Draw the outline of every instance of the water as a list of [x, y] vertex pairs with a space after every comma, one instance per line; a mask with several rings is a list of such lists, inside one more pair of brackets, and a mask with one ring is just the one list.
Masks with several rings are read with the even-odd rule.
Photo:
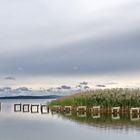
[[[119, 120], [114, 120], [111, 122], [103, 120], [90, 121], [91, 118], [85, 118], [65, 116], [62, 114], [53, 114], [50, 112], [49, 114], [33, 113], [35, 114], [30, 113], [16, 112], [16, 114], [13, 110], [13, 104], [18, 103], [26, 103], [35, 104], [33, 103], [43, 104], [47, 102], [49, 100], [1, 100], [2, 106], [2, 110], [0, 113], [0, 140], [89, 140], [93, 139], [100, 140], [106, 140], [111, 139], [118, 140], [130, 140], [134, 139], [135, 140], [139, 140], [140, 136], [140, 129], [139, 125], [137, 125], [139, 122], [130, 123], [125, 120], [121, 122], [117, 121]], [[125, 124], [120, 124], [123, 122]]]

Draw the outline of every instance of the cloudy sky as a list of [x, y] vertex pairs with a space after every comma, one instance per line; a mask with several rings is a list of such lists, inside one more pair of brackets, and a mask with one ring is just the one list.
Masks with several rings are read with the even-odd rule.
[[[25, 81], [31, 81], [30, 78], [41, 77], [62, 76], [69, 77], [71, 76], [98, 77], [102, 75], [106, 76], [115, 75], [122, 75], [127, 73], [129, 75], [136, 74], [140, 75], [140, 21], [140, 0], [71, 0], [0, 0], [0, 68], [1, 84], [10, 83], [20, 77], [24, 77]], [[4, 81], [1, 80], [5, 77]]]

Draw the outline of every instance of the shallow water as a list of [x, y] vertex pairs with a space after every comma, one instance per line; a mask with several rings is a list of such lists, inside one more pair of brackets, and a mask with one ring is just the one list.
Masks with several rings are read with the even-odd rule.
[[93, 139], [100, 140], [106, 140], [111, 139], [118, 140], [130, 140], [134, 139], [135, 140], [139, 140], [140, 136], [140, 130], [138, 125], [138, 127], [134, 125], [129, 125], [129, 123], [125, 123], [122, 127], [121, 124], [116, 126], [115, 128], [115, 123], [113, 126], [109, 124], [105, 123], [101, 124], [101, 122], [97, 120], [97, 123], [93, 122], [91, 126], [90, 121], [89, 123], [88, 118], [84, 119], [81, 118], [80, 120], [76, 118], [65, 117], [61, 115], [55, 114], [52, 115], [51, 112], [48, 114], [34, 113], [33, 115], [32, 113], [14, 112], [13, 107], [14, 104], [17, 103], [44, 104], [49, 100], [1, 100], [2, 105], [2, 109], [0, 113], [0, 140], [54, 140], [89, 140]]

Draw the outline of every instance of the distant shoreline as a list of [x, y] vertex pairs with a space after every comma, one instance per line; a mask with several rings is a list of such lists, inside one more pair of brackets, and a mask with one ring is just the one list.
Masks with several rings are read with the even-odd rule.
[[54, 95], [49, 95], [47, 96], [12, 96], [4, 97], [0, 97], [0, 99], [57, 99], [62, 97], [64, 96]]

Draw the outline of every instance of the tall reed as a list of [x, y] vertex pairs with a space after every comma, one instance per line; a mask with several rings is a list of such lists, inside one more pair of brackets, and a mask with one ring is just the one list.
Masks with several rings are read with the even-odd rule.
[[140, 107], [140, 89], [130, 89], [124, 88], [126, 89], [120, 88], [116, 88], [112, 89], [107, 89], [101, 90], [101, 89], [84, 92], [80, 93], [70, 96], [66, 97], [56, 100], [52, 101], [50, 104], [50, 106], [54, 105], [69, 106], [85, 106], [89, 107], [94, 106], [99, 106], [99, 105], [103, 107], [119, 106], [122, 107]]

